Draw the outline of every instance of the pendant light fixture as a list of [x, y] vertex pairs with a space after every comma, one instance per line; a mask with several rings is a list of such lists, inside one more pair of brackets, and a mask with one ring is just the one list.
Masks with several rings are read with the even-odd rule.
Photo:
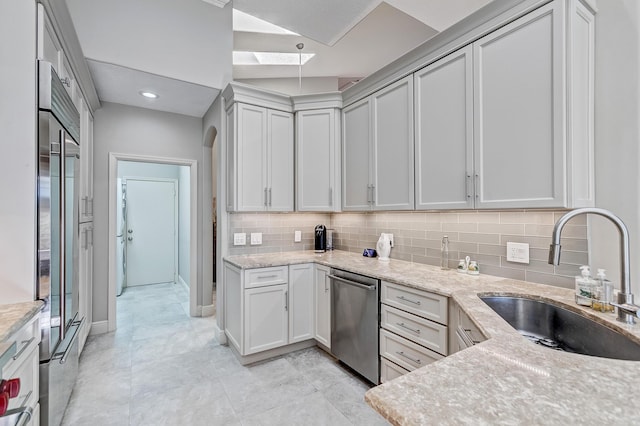
[[302, 50], [304, 47], [304, 43], [298, 43], [296, 46], [298, 50], [299, 54], [299, 88], [300, 94], [302, 91]]

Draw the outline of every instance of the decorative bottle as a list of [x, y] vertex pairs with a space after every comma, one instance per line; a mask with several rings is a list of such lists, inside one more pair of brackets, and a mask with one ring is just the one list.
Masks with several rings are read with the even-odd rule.
[[442, 237], [441, 248], [441, 261], [440, 263], [441, 269], [445, 270], [449, 269], [449, 243], [448, 236], [446, 235]]

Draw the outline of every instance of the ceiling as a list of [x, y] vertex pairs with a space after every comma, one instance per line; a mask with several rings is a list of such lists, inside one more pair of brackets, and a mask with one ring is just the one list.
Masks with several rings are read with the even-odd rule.
[[[336, 83], [365, 77], [402, 55], [489, 2], [490, 0], [266, 0], [234, 0], [223, 7], [215, 6], [225, 3], [197, 0], [66, 0], [83, 52], [89, 61], [90, 70], [101, 100], [201, 117], [218, 92], [230, 79], [250, 79], [254, 82], [264, 79], [298, 78], [297, 66], [273, 66], [261, 65], [231, 66], [231, 50], [297, 52], [296, 43], [304, 42], [304, 52], [317, 54], [303, 68], [303, 77], [334, 78]], [[298, 34], [266, 34], [254, 32], [233, 32], [232, 6]], [[152, 103], [137, 95], [145, 87], [155, 87], [161, 97]]]

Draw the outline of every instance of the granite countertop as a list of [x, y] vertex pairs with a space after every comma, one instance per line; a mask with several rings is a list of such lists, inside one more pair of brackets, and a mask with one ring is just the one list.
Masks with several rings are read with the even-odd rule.
[[14, 333], [27, 323], [42, 309], [43, 303], [42, 301], [37, 300], [35, 301], [11, 304], [0, 305], [0, 343], [5, 342]]
[[523, 296], [545, 300], [582, 314], [640, 342], [640, 323], [632, 326], [616, 322], [614, 314], [597, 312], [574, 304], [573, 290], [485, 275], [473, 276], [459, 274], [454, 270], [443, 271], [436, 267], [395, 260], [383, 262], [356, 254], [339, 251], [317, 254], [306, 251], [228, 257], [226, 261], [242, 269], [312, 262], [359, 273], [452, 297], [476, 324], [488, 340], [367, 391], [365, 400], [390, 422], [397, 425], [436, 424], [563, 424], [587, 423], [629, 424], [640, 419], [640, 405], [634, 396], [640, 380], [640, 362], [615, 360], [549, 350], [526, 340], [478, 297], [483, 294]]

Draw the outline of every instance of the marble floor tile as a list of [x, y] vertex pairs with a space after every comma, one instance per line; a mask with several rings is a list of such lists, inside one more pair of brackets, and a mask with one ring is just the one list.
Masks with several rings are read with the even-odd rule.
[[364, 394], [369, 386], [325, 352], [317, 348], [309, 348], [249, 366], [242, 366], [228, 347], [219, 344], [215, 338], [215, 318], [192, 318], [188, 316], [189, 294], [182, 286], [171, 283], [127, 288], [117, 299], [117, 331], [89, 337], [80, 359], [80, 372], [62, 423], [66, 426], [148, 425], [152, 426], [173, 425], [198, 426], [223, 425], [227, 426], [274, 425], [370, 425], [385, 424], [382, 418], [364, 403]]

